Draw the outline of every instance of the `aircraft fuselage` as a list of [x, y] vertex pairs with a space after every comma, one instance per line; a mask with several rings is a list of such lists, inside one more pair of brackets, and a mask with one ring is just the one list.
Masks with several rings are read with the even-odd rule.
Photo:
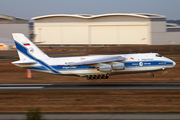
[[[110, 75], [117, 74], [130, 73], [150, 72], [162, 70], [164, 70], [167, 68], [173, 68], [176, 64], [175, 62], [168, 58], [160, 56], [156, 56], [160, 54], [154, 53], [144, 53], [142, 54], [129, 54], [109, 55], [104, 55], [88, 56], [68, 57], [52, 58], [46, 59], [42, 59], [40, 60], [41, 62], [36, 61], [38, 62], [36, 64], [28, 65], [15, 64], [17, 65], [24, 68], [42, 72], [58, 74], [63, 75], [74, 75], [83, 76], [96, 75], [100, 75], [104, 74], [104, 75], [108, 74]], [[119, 70], [115, 70], [113, 69], [110, 71], [106, 72], [102, 72], [92, 65], [87, 65], [69, 66], [69, 65], [77, 62], [81, 62], [85, 60], [97, 59], [100, 57], [105, 57], [108, 56], [121, 56], [125, 58], [125, 60], [118, 62], [124, 64], [124, 69]], [[110, 63], [106, 63], [106, 64], [110, 64], [113, 62], [108, 62]], [[53, 72], [56, 71], [58, 72]]]

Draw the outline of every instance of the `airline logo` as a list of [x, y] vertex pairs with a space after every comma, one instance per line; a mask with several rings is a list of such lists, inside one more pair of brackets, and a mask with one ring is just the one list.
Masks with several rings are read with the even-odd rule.
[[29, 53], [32, 54], [34, 53], [34, 49], [30, 47], [28, 50]]
[[24, 43], [24, 46], [30, 46], [30, 44], [28, 43]]
[[139, 66], [143, 66], [143, 62], [139, 62]]

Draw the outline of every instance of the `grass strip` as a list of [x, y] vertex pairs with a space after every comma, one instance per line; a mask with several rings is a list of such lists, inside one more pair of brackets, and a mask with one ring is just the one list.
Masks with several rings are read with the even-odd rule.
[[180, 112], [180, 91], [50, 91], [32, 92], [28, 92], [22, 91], [18, 92], [14, 92], [0, 92], [0, 113], [4, 113], [15, 112], [22, 113], [26, 112], [30, 109], [35, 108], [40, 108], [41, 112], [45, 112], [49, 113], [54, 112], [90, 112]]

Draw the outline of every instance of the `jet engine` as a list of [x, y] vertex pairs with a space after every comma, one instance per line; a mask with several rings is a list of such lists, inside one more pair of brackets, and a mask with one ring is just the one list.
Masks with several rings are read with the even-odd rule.
[[107, 64], [102, 64], [100, 65], [98, 70], [101, 72], [111, 72], [112, 70], [112, 69], [111, 65]]
[[114, 62], [110, 65], [112, 65], [113, 70], [124, 70], [125, 68], [125, 67], [124, 63], [118, 62]]

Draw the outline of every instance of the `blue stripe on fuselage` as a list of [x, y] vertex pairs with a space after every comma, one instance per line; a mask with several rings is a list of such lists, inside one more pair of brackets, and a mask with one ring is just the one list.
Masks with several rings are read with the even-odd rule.
[[127, 67], [141, 67], [154, 66], [161, 66], [165, 65], [170, 66], [168, 65], [173, 65], [173, 62], [165, 61], [139, 61], [137, 62], [124, 62], [126, 68]]
[[36, 61], [42, 65], [43, 66], [47, 68], [52, 71], [52, 72], [57, 74], [61, 74], [61, 73], [57, 71], [50, 66], [44, 62], [34, 57], [29, 54], [27, 48], [26, 48], [17, 42], [15, 41], [16, 46], [18, 50], [19, 51], [28, 57]]
[[[85, 65], [81, 66], [75, 66], [71, 67], [67, 66], [59, 66], [55, 65], [57, 66], [53, 65], [54, 66], [50, 66], [57, 70], [65, 71], [66, 70], [79, 70], [92, 69], [96, 69], [94, 67], [86, 66]], [[23, 67], [27, 69], [40, 70], [46, 70], [45, 67], [41, 66], [32, 66], [34, 67], [30, 66], [32, 67]]]
[[85, 69], [96, 69], [93, 67], [84, 65], [80, 66], [74, 66], [70, 67], [66, 65], [64, 66], [51, 66], [54, 68], [60, 70], [69, 70], [80, 69], [78, 70], [82, 69], [80, 70]]

